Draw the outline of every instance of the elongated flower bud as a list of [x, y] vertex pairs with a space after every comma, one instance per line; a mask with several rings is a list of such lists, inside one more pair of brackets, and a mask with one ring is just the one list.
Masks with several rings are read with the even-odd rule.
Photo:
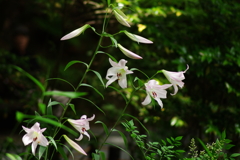
[[67, 40], [75, 37], [79, 35], [86, 30], [86, 29], [92, 27], [88, 24], [85, 24], [85, 25], [73, 31], [61, 38], [61, 40]]
[[118, 44], [119, 49], [128, 57], [134, 59], [142, 59], [142, 57], [128, 50], [122, 46], [123, 45]]
[[138, 35], [133, 34], [126, 31], [123, 32], [128, 36], [128, 37], [134, 41], [141, 43], [144, 43], [149, 44], [153, 43], [153, 42], [145, 38]]
[[118, 22], [125, 26], [130, 27], [131, 27], [127, 21], [126, 22], [127, 17], [126, 16], [121, 10], [117, 9], [113, 11], [116, 18]]
[[72, 146], [75, 150], [84, 155], [87, 155], [85, 151], [75, 142], [71, 140], [68, 136], [64, 135], [63, 136], [70, 146]]

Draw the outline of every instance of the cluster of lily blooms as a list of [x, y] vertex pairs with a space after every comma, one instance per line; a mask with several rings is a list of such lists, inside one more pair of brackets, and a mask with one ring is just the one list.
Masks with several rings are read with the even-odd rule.
[[[183, 80], [185, 79], [184, 74], [189, 68], [188, 64], [186, 71], [174, 72], [162, 70], [162, 72], [171, 84], [159, 85], [157, 81], [153, 79], [144, 84], [146, 91], [147, 95], [145, 99], [142, 103], [142, 105], [147, 105], [151, 103], [152, 98], [155, 99], [160, 106], [163, 107], [163, 102], [162, 104], [161, 98], [166, 98], [167, 93], [166, 89], [172, 86], [174, 87], [174, 92], [170, 95], [175, 95], [178, 91], [178, 85], [181, 89], [184, 85]], [[127, 74], [133, 74], [133, 71], [129, 70], [126, 65], [127, 61], [125, 59], [121, 59], [118, 63], [109, 58], [109, 61], [112, 67], [108, 69], [106, 77], [107, 81], [106, 86], [107, 87], [115, 81], [118, 81], [119, 86], [124, 89], [127, 88]], [[40, 125], [37, 121], [31, 128], [27, 128], [22, 126], [26, 134], [23, 136], [22, 140], [25, 146], [32, 143], [32, 152], [34, 156], [37, 145], [46, 146], [50, 145], [45, 136], [42, 134], [47, 128], [40, 129]], [[86, 115], [82, 115], [80, 119], [74, 120], [69, 118], [68, 121], [80, 134], [79, 138], [75, 139], [75, 140], [79, 141], [83, 138], [83, 134], [90, 138], [89, 134], [86, 131], [90, 129], [89, 122], [95, 118], [95, 115], [88, 119]], [[61, 38], [61, 40], [65, 40], [70, 39], [79, 35], [87, 29], [92, 27], [87, 24], [75, 30]], [[126, 17], [124, 13], [119, 9], [114, 9], [113, 12], [118, 22], [119, 22], [125, 26], [130, 27], [129, 23], [126, 21]], [[139, 43], [153, 43], [153, 42], [143, 37], [130, 33], [126, 31], [122, 31], [131, 39]], [[125, 48], [121, 44], [117, 44], [120, 50], [128, 57], [134, 59], [142, 59], [142, 57], [132, 52]], [[85, 152], [80, 146], [65, 135], [62, 135], [70, 145], [79, 152], [85, 155], [87, 155]]]

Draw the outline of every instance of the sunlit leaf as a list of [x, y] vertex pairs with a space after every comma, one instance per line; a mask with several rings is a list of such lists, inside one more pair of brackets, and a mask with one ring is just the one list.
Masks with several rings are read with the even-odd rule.
[[72, 110], [75, 114], [76, 115], [75, 105], [73, 104], [69, 104], [69, 106], [70, 106]]
[[46, 147], [39, 145], [38, 154], [38, 158], [41, 159], [47, 147]]
[[124, 134], [120, 131], [116, 129], [113, 129], [113, 131], [117, 131], [121, 136], [122, 137], [126, 148], [128, 148], [128, 142], [126, 137], [125, 134]]
[[144, 129], [149, 135], [149, 132], [145, 126], [139, 121], [139, 119], [134, 116], [133, 116], [129, 114], [123, 114], [123, 116], [127, 116], [133, 118], [137, 121], [138, 121], [140, 125], [144, 128]]
[[22, 160], [22, 159], [19, 155], [10, 153], [6, 153], [6, 155], [9, 159], [10, 157], [10, 160]]
[[87, 95], [87, 93], [85, 92], [71, 92], [57, 91], [48, 91], [43, 94], [46, 95], [53, 96], [51, 95], [63, 96], [67, 97], [72, 98], [72, 99], [77, 98], [81, 96]]

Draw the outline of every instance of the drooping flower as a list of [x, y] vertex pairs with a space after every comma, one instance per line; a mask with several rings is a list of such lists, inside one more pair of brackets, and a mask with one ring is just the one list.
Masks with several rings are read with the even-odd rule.
[[135, 41], [139, 43], [144, 43], [149, 44], [153, 43], [153, 42], [145, 38], [138, 35], [136, 35], [126, 31], [123, 31], [128, 37], [134, 41]]
[[69, 144], [71, 146], [80, 153], [84, 155], [87, 155], [85, 151], [75, 142], [71, 140], [68, 136], [64, 135], [63, 136], [65, 139]]
[[106, 78], [108, 81], [106, 85], [107, 88], [111, 83], [112, 83], [117, 80], [118, 80], [118, 84], [119, 84], [121, 88], [127, 88], [127, 79], [126, 75], [128, 74], [132, 74], [133, 72], [129, 70], [127, 66], [125, 66], [127, 62], [126, 60], [122, 59], [117, 63], [113, 61], [109, 58], [109, 61], [112, 66], [112, 67], [108, 69], [107, 73]]
[[151, 80], [149, 81], [147, 82], [149, 83], [145, 83], [146, 91], [147, 91], [147, 95], [145, 99], [142, 103], [142, 105], [148, 105], [151, 101], [151, 97], [155, 99], [161, 107], [162, 109], [163, 105], [163, 104], [160, 98], [166, 98], [167, 91], [164, 89], [166, 89], [172, 86], [172, 84], [169, 84], [159, 85], [157, 81], [155, 80]]
[[22, 127], [27, 134], [25, 134], [22, 139], [22, 140], [25, 146], [31, 143], [32, 143], [32, 151], [33, 155], [35, 155], [35, 151], [37, 147], [37, 145], [46, 146], [49, 144], [49, 143], [45, 136], [43, 136], [42, 132], [43, 132], [47, 129], [45, 128], [41, 129], [40, 126], [40, 125], [37, 121], [30, 129], [23, 126]]
[[95, 116], [94, 114], [91, 118], [87, 118], [87, 117], [88, 116], [85, 115], [81, 116], [81, 118], [77, 120], [69, 119], [68, 120], [68, 121], [76, 130], [80, 132], [80, 135], [78, 139], [75, 140], [79, 141], [83, 138], [83, 134], [87, 136], [89, 139], [90, 141], [90, 136], [87, 132], [87, 130], [91, 129], [90, 128], [89, 123], [89, 121], [92, 121], [95, 117]]
[[120, 44], [118, 44], [119, 49], [128, 57], [134, 59], [142, 59], [142, 57], [130, 51], [125, 48]]
[[118, 22], [125, 26], [130, 27], [131, 27], [127, 21], [126, 18], [127, 20], [127, 16], [119, 9], [114, 9], [113, 12]]
[[175, 95], [178, 91], [178, 87], [177, 87], [178, 85], [181, 89], [184, 85], [184, 82], [181, 81], [185, 79], [184, 73], [189, 69], [189, 67], [187, 64], [187, 69], [185, 71], [175, 72], [174, 72], [163, 70], [162, 71], [165, 76], [172, 85], [173, 85], [174, 89], [174, 93], [170, 95]]
[[67, 40], [75, 37], [79, 35], [83, 32], [88, 28], [91, 27], [89, 24], [85, 24], [85, 25], [77, 29], [76, 29], [73, 31], [62, 37], [60, 40]]

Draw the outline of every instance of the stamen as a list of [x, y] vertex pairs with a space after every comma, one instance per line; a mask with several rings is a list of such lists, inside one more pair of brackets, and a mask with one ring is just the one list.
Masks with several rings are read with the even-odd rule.
[[122, 75], [120, 74], [122, 73], [117, 73], [118, 81]]
[[157, 97], [157, 93], [156, 92], [152, 92], [153, 98], [156, 98]]
[[37, 139], [37, 137], [33, 138], [33, 141], [36, 141]]

